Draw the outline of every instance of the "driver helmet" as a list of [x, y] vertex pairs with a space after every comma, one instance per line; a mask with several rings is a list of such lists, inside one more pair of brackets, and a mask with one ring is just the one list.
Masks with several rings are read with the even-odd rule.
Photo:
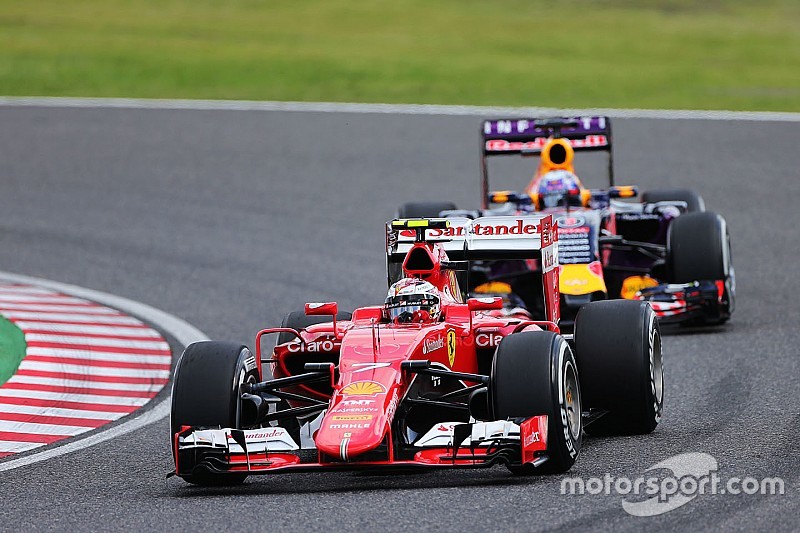
[[570, 205], [582, 206], [582, 200], [580, 194], [581, 187], [579, 178], [574, 174], [566, 170], [553, 170], [542, 175], [539, 181], [537, 191], [540, 208], [551, 208]]
[[437, 288], [429, 282], [414, 278], [407, 278], [394, 283], [389, 289], [384, 308], [385, 316], [388, 320], [403, 323], [431, 321], [437, 321], [440, 316], [440, 299]]

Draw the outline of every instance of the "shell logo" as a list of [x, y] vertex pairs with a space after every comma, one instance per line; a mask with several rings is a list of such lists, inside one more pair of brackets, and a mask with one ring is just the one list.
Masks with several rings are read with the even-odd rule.
[[349, 384], [342, 389], [341, 394], [348, 396], [374, 396], [386, 392], [384, 386], [378, 383], [371, 381], [357, 381]]

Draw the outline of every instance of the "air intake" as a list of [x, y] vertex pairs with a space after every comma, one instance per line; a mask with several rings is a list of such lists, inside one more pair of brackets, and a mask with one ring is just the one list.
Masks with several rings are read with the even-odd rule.
[[429, 249], [425, 246], [414, 246], [409, 250], [403, 263], [403, 267], [406, 273], [410, 275], [428, 275], [434, 272], [435, 267], [435, 263]]

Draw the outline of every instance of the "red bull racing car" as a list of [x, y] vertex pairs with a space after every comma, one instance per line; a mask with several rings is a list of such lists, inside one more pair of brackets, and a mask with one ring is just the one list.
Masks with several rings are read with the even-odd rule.
[[[660, 420], [663, 398], [660, 328], [650, 304], [640, 301], [591, 302], [577, 316], [574, 335], [562, 335], [559, 328], [557, 237], [551, 214], [532, 213], [516, 216], [440, 219], [395, 220], [387, 225], [387, 256], [390, 267], [400, 265], [402, 277], [393, 283], [383, 304], [340, 314], [336, 303], [309, 303], [302, 313], [290, 313], [281, 326], [257, 332], [254, 352], [239, 344], [209, 341], [189, 345], [181, 357], [174, 374], [170, 436], [176, 475], [191, 483], [213, 485], [241, 483], [248, 475], [301, 471], [409, 468], [477, 468], [503, 464], [516, 474], [563, 472], [570, 468], [580, 452], [583, 432], [638, 434], [651, 432]], [[545, 306], [541, 319], [504, 314], [501, 297], [465, 298], [457, 277], [472, 260], [490, 260], [498, 254], [539, 262]], [[261, 349], [263, 337], [278, 335], [274, 350]]]
[[[592, 301], [619, 298], [650, 302], [662, 322], [695, 325], [726, 323], [734, 309], [735, 283], [727, 224], [720, 215], [706, 210], [702, 197], [689, 190], [651, 190], [643, 193], [641, 202], [625, 201], [638, 195], [637, 187], [614, 185], [611, 121], [607, 116], [561, 118], [488, 120], [484, 122], [481, 135], [482, 177], [481, 209], [477, 211], [460, 211], [450, 202], [411, 202], [400, 207], [399, 216], [516, 216], [528, 213], [550, 213], [558, 225], [562, 327], [569, 327], [581, 305]], [[539, 288], [540, 266], [535, 262], [500, 260], [472, 264], [468, 284], [471, 293], [503, 295], [509, 309], [527, 309], [535, 313], [545, 305]], [[539, 156], [539, 164], [531, 182], [520, 192], [491, 190], [489, 186], [489, 158], [499, 155]], [[608, 155], [608, 187], [601, 189], [587, 189], [575, 173], [574, 160], [576, 152], [599, 151]]]

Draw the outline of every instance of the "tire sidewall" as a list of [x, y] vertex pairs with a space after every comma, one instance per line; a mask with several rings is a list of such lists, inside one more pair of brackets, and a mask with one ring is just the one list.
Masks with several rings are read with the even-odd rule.
[[661, 352], [661, 342], [660, 327], [655, 313], [649, 305], [644, 317], [643, 338], [645, 360], [643, 368], [648, 369], [648, 379], [644, 380], [644, 400], [642, 404], [645, 408], [643, 415], [651, 421], [653, 430], [661, 420], [663, 409], [664, 386], [663, 377], [663, 358]]
[[583, 428], [581, 412], [576, 413], [577, 419], [577, 430], [573, 432], [568, 415], [568, 403], [565, 394], [565, 382], [570, 371], [574, 373], [575, 381], [577, 385], [573, 393], [578, 395], [577, 405], [581, 406], [580, 389], [577, 366], [573, 353], [566, 341], [560, 337], [555, 337], [553, 351], [552, 369], [553, 373], [551, 378], [552, 390], [552, 395], [556, 409], [549, 415], [548, 432], [548, 452], [552, 459], [559, 459], [555, 462], [565, 462], [574, 463], [581, 449]]
[[[240, 385], [248, 381], [258, 382], [260, 378], [255, 357], [246, 346], [241, 346], [238, 350], [238, 355], [234, 358], [231, 352], [226, 353], [222, 351], [220, 355], [220, 359], [227, 359], [227, 362], [219, 361], [219, 376], [212, 376], [217, 379], [230, 380], [224, 398], [217, 398], [216, 401], [223, 402], [226, 406], [225, 413], [219, 412], [219, 426], [224, 427], [239, 428], [240, 403]], [[183, 391], [178, 393], [180, 387], [191, 386], [194, 394], [201, 395], [203, 391], [201, 384], [196, 383], [186, 384], [183, 375], [182, 369], [193, 357], [195, 351], [203, 348], [200, 343], [195, 343], [186, 349], [177, 363], [173, 381], [171, 410], [170, 411], [170, 426], [173, 436], [184, 422], [176, 419], [176, 410], [186, 409], [184, 405], [178, 406], [179, 402], [185, 402]], [[205, 341], [209, 346], [210, 341]]]
[[[699, 212], [684, 214], [672, 221], [667, 231], [667, 253], [670, 279], [674, 283], [684, 283], [708, 279], [719, 279], [726, 280], [730, 277], [731, 263], [730, 246], [727, 225], [724, 218], [713, 212]], [[709, 265], [708, 260], [713, 260], [715, 264]]]
[[[517, 422], [539, 415], [547, 415], [547, 426], [539, 428], [542, 432], [546, 431], [547, 461], [535, 468], [531, 463], [507, 465], [511, 472], [518, 475], [563, 473], [571, 467], [580, 453], [583, 429], [581, 396], [577, 362], [569, 345], [562, 336], [547, 331], [525, 331], [508, 336], [501, 341], [494, 358], [490, 382], [490, 392], [492, 417], [497, 420], [513, 420]], [[566, 382], [571, 382], [571, 401], [567, 397], [565, 387]]]

